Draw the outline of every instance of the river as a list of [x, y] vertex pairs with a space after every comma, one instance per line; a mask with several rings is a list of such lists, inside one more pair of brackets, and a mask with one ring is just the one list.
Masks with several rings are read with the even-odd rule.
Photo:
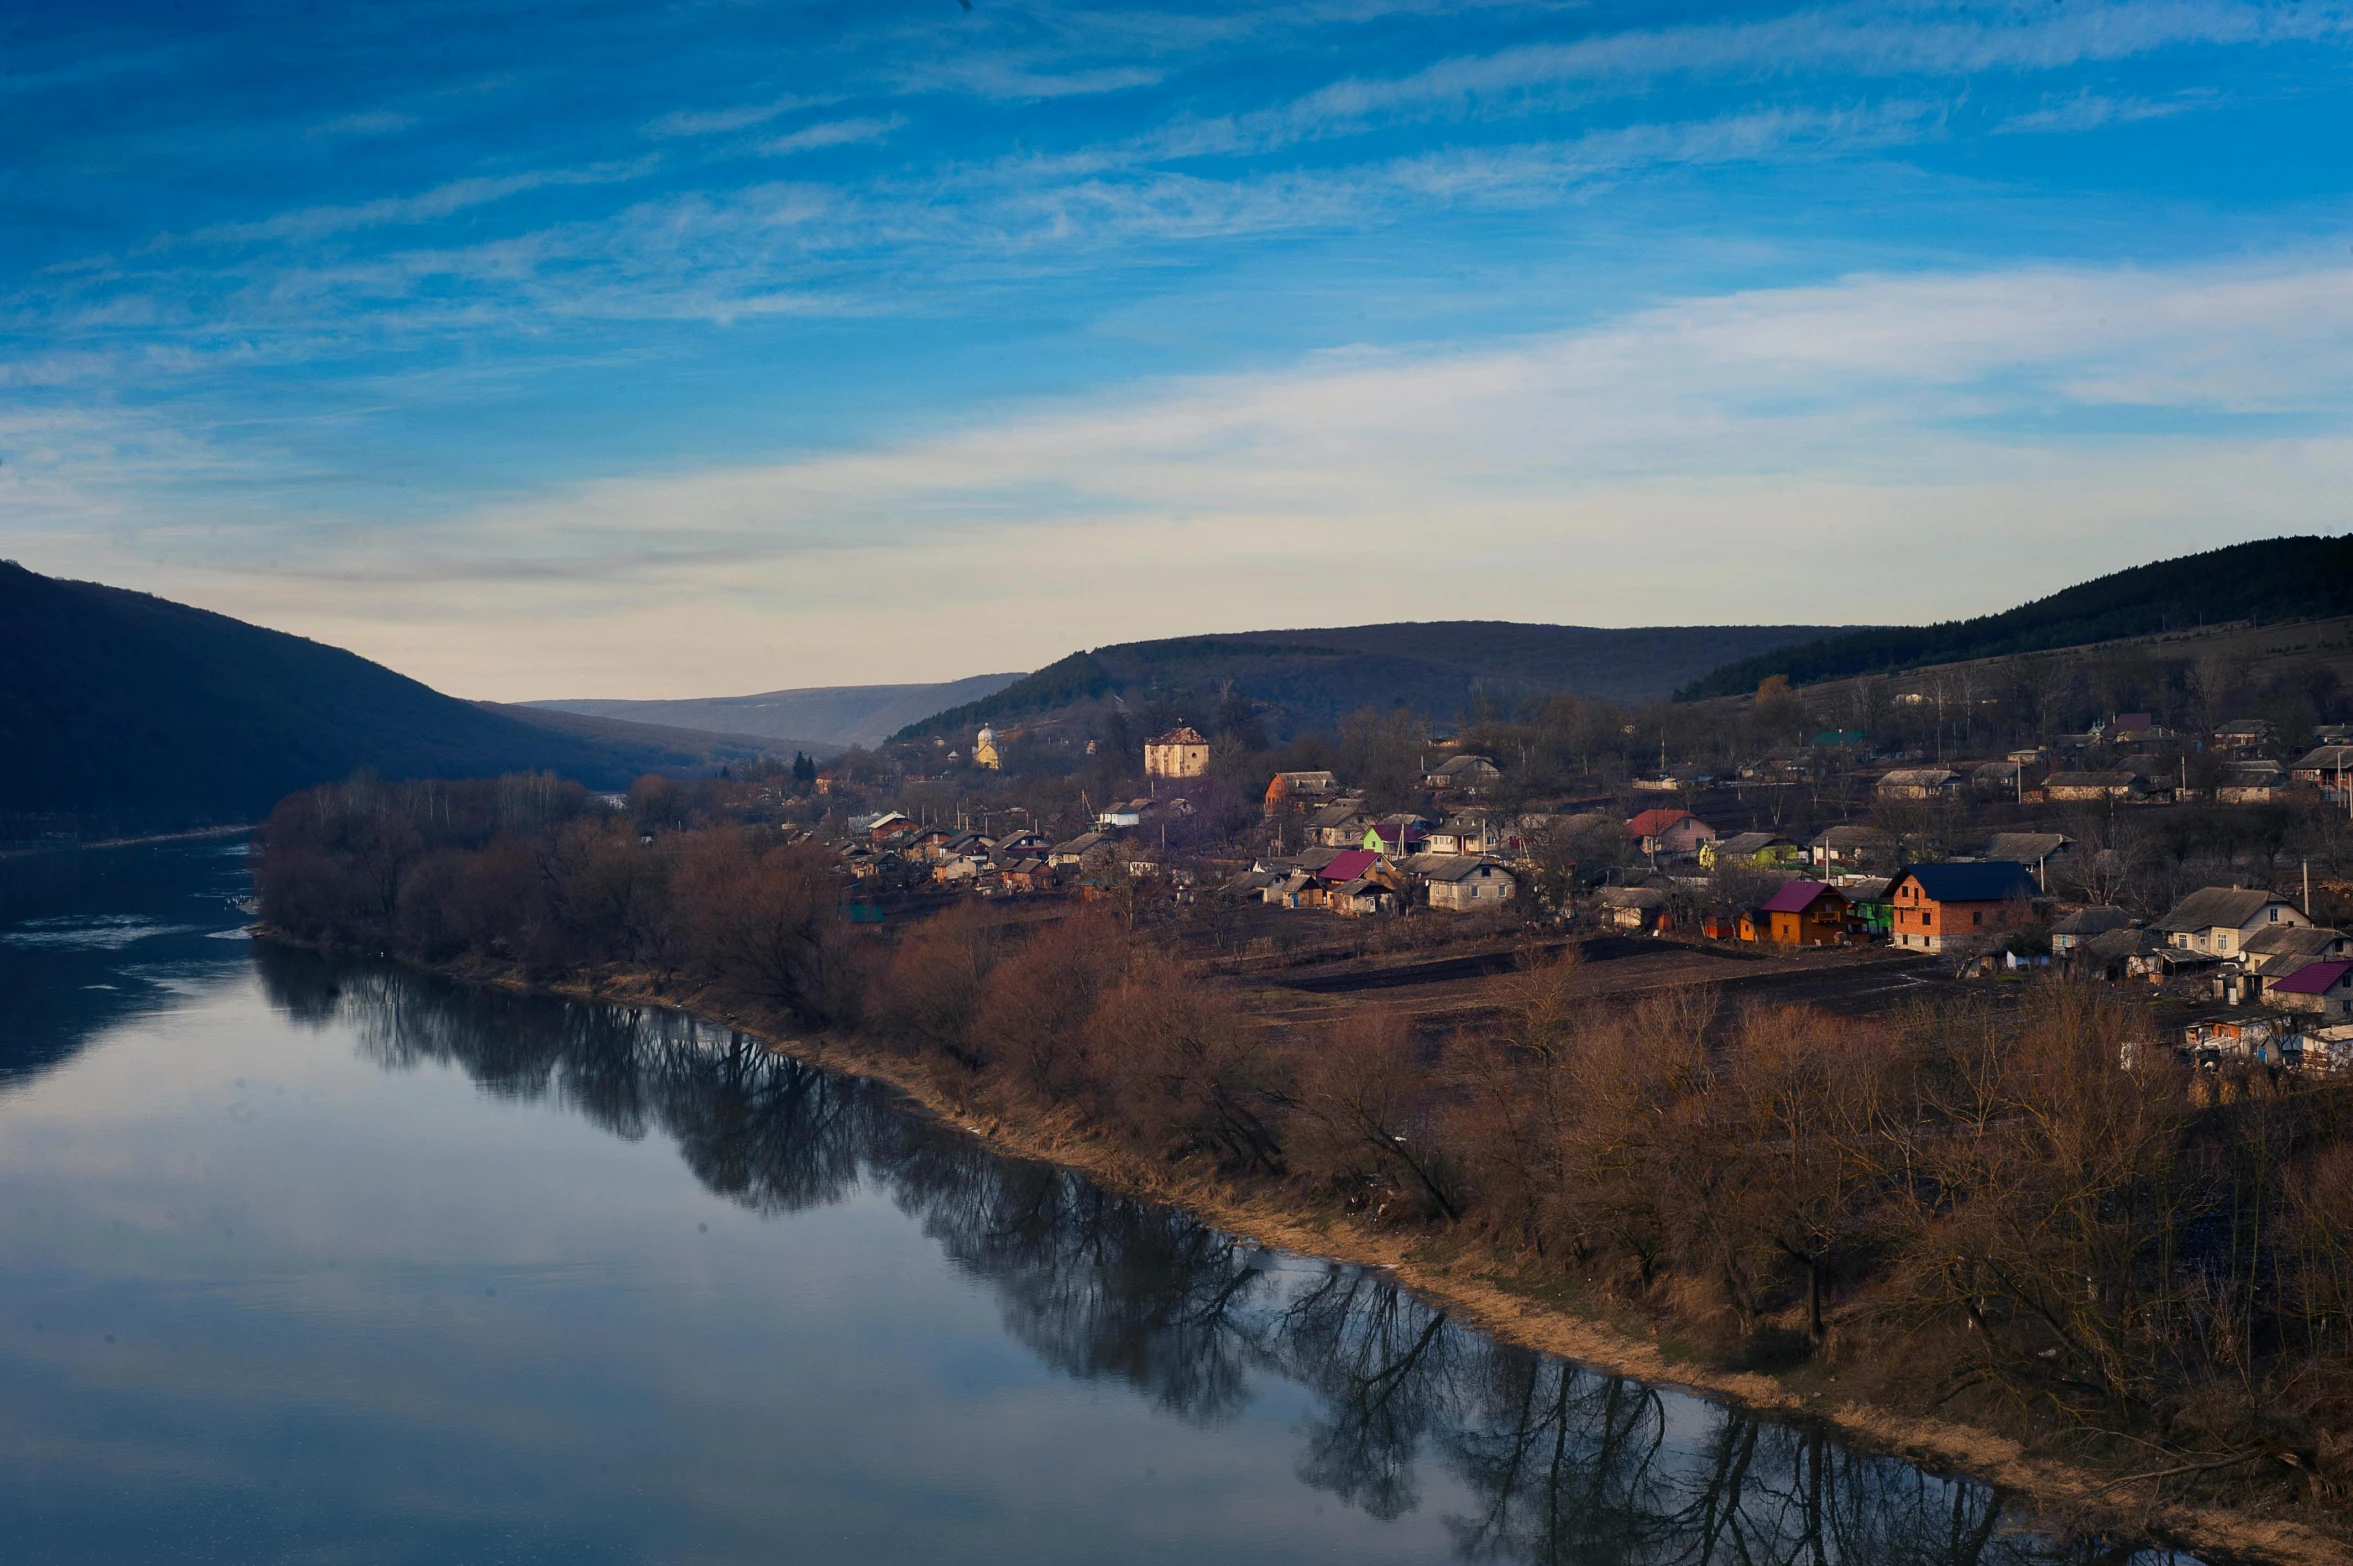
[[810, 1070], [735, 1035], [666, 1015], [473, 990], [409, 973], [256, 945], [228, 900], [246, 890], [242, 845], [207, 841], [0, 861], [0, 1557], [12, 1562], [1569, 1562], [2034, 1566], [2188, 1558], [2022, 1534], [2000, 1495], [1781, 1424], [1492, 1342], [1366, 1270], [1267, 1251], [1055, 1168], [997, 1157], [871, 1084]]

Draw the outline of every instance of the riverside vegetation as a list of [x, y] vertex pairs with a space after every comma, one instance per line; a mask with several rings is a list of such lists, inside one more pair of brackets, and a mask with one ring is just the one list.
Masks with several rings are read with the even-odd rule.
[[1732, 1009], [1696, 987], [1599, 1013], [1576, 998], [1573, 961], [1536, 964], [1503, 984], [1496, 1022], [1437, 1039], [1383, 1013], [1309, 1030], [1272, 1027], [1165, 938], [1100, 906], [1023, 919], [970, 902], [887, 934], [844, 921], [830, 855], [734, 824], [645, 834], [569, 786], [528, 776], [467, 784], [354, 782], [289, 797], [263, 830], [257, 872], [264, 923], [296, 941], [549, 986], [617, 988], [728, 1007], [781, 1035], [846, 1037], [976, 1115], [1067, 1126], [1178, 1185], [1204, 1179], [1307, 1217], [1339, 1215], [1398, 1235], [1451, 1267], [1679, 1339], [1703, 1362], [1816, 1386], [1835, 1376], [1841, 1397], [1998, 1431], [2095, 1471], [2108, 1503], [2234, 1506], [2347, 1536], [2353, 1505], [2353, 1084], [2190, 1071], [2145, 1036], [2145, 1014], [2098, 986], [2038, 985], [2013, 1009], [1947, 1003], [1864, 1023], [1779, 1005]]

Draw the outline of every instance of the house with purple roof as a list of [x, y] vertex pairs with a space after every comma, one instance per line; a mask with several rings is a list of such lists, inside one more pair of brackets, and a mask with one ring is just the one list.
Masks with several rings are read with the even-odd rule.
[[2295, 972], [2266, 985], [2266, 992], [2280, 1008], [2298, 1011], [2333, 1019], [2353, 1018], [2353, 958], [2308, 963]]
[[1849, 900], [1839, 889], [1821, 881], [1798, 879], [1786, 883], [1758, 910], [1757, 933], [1761, 938], [1778, 944], [1812, 946], [1844, 944], [1849, 938]]

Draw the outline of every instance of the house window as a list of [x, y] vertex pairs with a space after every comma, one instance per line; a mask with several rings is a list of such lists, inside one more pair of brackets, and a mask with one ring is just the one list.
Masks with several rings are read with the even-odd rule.
[[1983, 916], [1982, 911], [1972, 912], [1972, 925], [1982, 926]]

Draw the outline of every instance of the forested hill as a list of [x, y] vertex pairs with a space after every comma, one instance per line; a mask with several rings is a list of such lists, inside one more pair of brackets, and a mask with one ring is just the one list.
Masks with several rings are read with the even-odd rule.
[[2119, 571], [2001, 613], [1921, 627], [1856, 631], [1733, 660], [1678, 691], [1679, 700], [1742, 694], [1776, 673], [1802, 684], [1944, 663], [2055, 649], [2240, 620], [2281, 621], [2322, 618], [2353, 612], [2353, 535], [2288, 537], [2243, 544]]
[[663, 745], [637, 745], [550, 731], [448, 696], [346, 651], [145, 594], [46, 576], [0, 561], [0, 817], [68, 816], [92, 828], [141, 829], [258, 819], [282, 796], [371, 766], [386, 777], [494, 775], [519, 769], [549, 769], [598, 787], [622, 787], [633, 775], [681, 760]]
[[1149, 703], [1179, 712], [1212, 708], [1228, 688], [1249, 698], [1278, 733], [1328, 727], [1342, 714], [1368, 706], [1406, 705], [1448, 723], [1482, 698], [1504, 703], [1558, 689], [1625, 702], [1663, 698], [1677, 686], [1722, 663], [1845, 628], [1796, 626], [1722, 626], [1607, 628], [1460, 620], [1225, 634], [1119, 644], [1073, 654], [985, 698], [948, 709], [901, 731], [903, 738], [951, 733], [980, 724], [1024, 721], [1117, 698], [1131, 708]]

